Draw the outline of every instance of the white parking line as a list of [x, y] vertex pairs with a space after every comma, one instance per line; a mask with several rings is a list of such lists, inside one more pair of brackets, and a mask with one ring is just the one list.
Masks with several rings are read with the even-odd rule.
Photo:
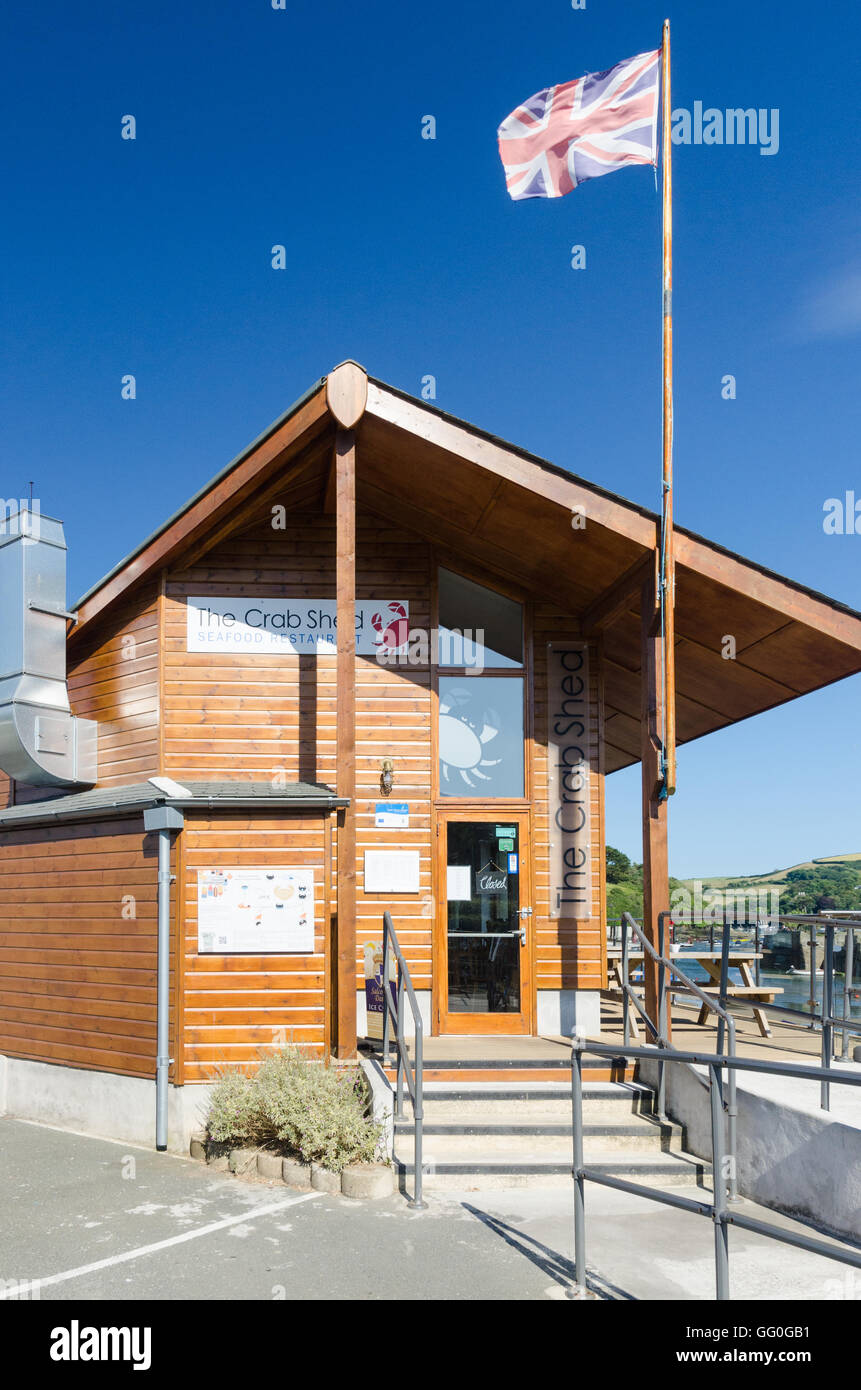
[[[29, 1282], [39, 1289], [64, 1282], [196, 1239], [209, 1234], [274, 1213], [315, 1198], [321, 1194], [314, 1192], [267, 1205], [253, 1207], [241, 1213], [187, 1232], [70, 1270], [43, 1277], [33, 1279]], [[0, 1300], [16, 1295], [12, 1292], [0, 1288]]]

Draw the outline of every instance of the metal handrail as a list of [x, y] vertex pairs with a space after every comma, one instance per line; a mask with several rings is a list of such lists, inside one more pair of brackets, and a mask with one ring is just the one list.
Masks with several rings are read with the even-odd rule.
[[[420, 1011], [408, 968], [397, 939], [390, 913], [386, 911], [383, 918], [383, 953], [382, 972], [384, 1005], [383, 1014], [383, 1063], [388, 1066], [390, 1061], [390, 1021], [394, 1019], [396, 1032], [395, 1037], [398, 1057], [396, 1079], [396, 1100], [395, 1119], [403, 1119], [403, 1084], [405, 1079], [413, 1108], [414, 1130], [414, 1196], [411, 1204], [415, 1210], [427, 1207], [422, 1198], [423, 1080], [423, 1025]], [[404, 1033], [404, 998], [406, 994], [414, 1021], [415, 1045], [415, 1063], [413, 1069]], [[390, 961], [389, 950], [393, 951], [397, 964], [396, 1002], [392, 1000], [389, 984]]]
[[[656, 1188], [610, 1176], [585, 1164], [583, 1150], [583, 1095], [582, 1060], [584, 1052], [608, 1059], [623, 1055], [626, 1060], [656, 1060], [660, 1049], [591, 1043], [577, 1036], [572, 1045], [572, 1109], [576, 1296], [588, 1296], [586, 1260], [585, 1183], [590, 1181], [709, 1218], [714, 1223], [716, 1299], [729, 1300], [729, 1260], [728, 1227], [732, 1225], [861, 1269], [861, 1251], [841, 1249], [800, 1232], [793, 1232], [728, 1209], [729, 1194], [722, 1108], [720, 1104], [720, 1074], [726, 1068], [731, 1078], [737, 1070], [822, 1080], [823, 1068], [723, 1055], [663, 1049], [663, 1061], [707, 1066], [709, 1070], [713, 1191], [711, 1203], [694, 1200]], [[830, 1076], [836, 1084], [861, 1085], [861, 1072], [838, 1071]]]
[[[851, 1017], [851, 997], [854, 960], [854, 930], [861, 927], [861, 917], [836, 921], [827, 917], [801, 914], [778, 915], [779, 923], [795, 923], [809, 926], [811, 939], [810, 982], [810, 1014], [804, 1016], [810, 1019], [810, 1024], [819, 1023], [822, 1030], [821, 1049], [822, 1067], [830, 1073], [834, 1049], [834, 1031], [836, 1027], [842, 1038], [842, 1057], [847, 1058], [849, 1035], [861, 1035], [861, 1021], [855, 1023]], [[836, 929], [846, 930], [844, 971], [843, 1014], [839, 1019], [834, 1013], [834, 934]], [[821, 1011], [815, 1012], [815, 978], [816, 932], [821, 925], [825, 930], [825, 947], [823, 965], [823, 994]], [[821, 1108], [830, 1110], [830, 1077], [822, 1080], [820, 1100]]]
[[[723, 1050], [725, 1030], [727, 1056], [736, 1057], [736, 1034], [735, 1023], [727, 1008], [705, 992], [678, 967], [676, 959], [663, 954], [667, 918], [671, 918], [671, 912], [660, 912], [658, 920], [659, 950], [655, 948], [629, 913], [622, 914], [623, 1041], [626, 1048], [630, 1043], [627, 999], [632, 1000], [656, 1039], [660, 1050], [666, 1053], [671, 1047], [667, 1035], [667, 973], [677, 976], [686, 989], [700, 999], [701, 1003], [718, 1015], [718, 1048]], [[646, 952], [659, 966], [657, 1025], [649, 1018], [628, 978], [628, 930], [630, 926]], [[736, 1152], [737, 1108], [735, 1070], [731, 1068], [727, 1077], [726, 1098], [724, 1102], [720, 1076], [718, 1082], [720, 1103], [726, 1112], [729, 1183], [729, 1201], [737, 1200]], [[658, 1080], [657, 1097], [659, 1118], [666, 1118], [664, 1062], [658, 1057]], [[722, 951], [721, 974], [721, 989], [725, 991], [728, 962], [728, 941], [725, 935]]]
[[[822, 1028], [821, 1066], [829, 1074], [835, 1054], [834, 1045], [835, 1034], [841, 1038], [841, 1056], [848, 1060], [848, 1041], [851, 1036], [861, 1036], [861, 1020], [852, 1020], [851, 1013], [854, 961], [854, 931], [861, 928], [861, 914], [837, 920], [824, 915], [800, 914], [778, 914], [775, 920], [781, 925], [809, 926], [811, 933], [811, 954], [810, 969], [811, 1011], [807, 1012], [759, 999], [756, 1008], [787, 1018], [804, 1019], [811, 1029], [817, 1025]], [[838, 1016], [834, 1009], [836, 994], [834, 976], [834, 930], [845, 930], [846, 938], [842, 1014]], [[730, 922], [721, 924], [721, 972], [718, 996], [722, 1007], [726, 1009], [729, 966], [730, 934], [734, 926], [751, 928], [751, 922], [737, 924]], [[821, 926], [825, 932], [822, 1010], [815, 1010], [816, 933]], [[623, 998], [623, 1037], [628, 1042], [628, 998], [633, 1001], [651, 1033], [657, 1037], [654, 1025], [647, 1017], [633, 988], [629, 985]], [[623, 952], [623, 978], [627, 981], [627, 960], [625, 949], [628, 919], [640, 941], [645, 940], [631, 914], [624, 914], [620, 920]], [[830, 1086], [827, 1074], [821, 1081], [820, 1107], [830, 1110]], [[686, 989], [694, 984], [676, 965], [677, 957], [672, 957], [672, 971], [685, 980]], [[722, 1050], [723, 1021], [718, 1025], [718, 1051]], [[714, 946], [714, 924], [710, 923], [710, 945]], [[758, 924], [753, 924], [759, 949]], [[702, 999], [701, 991], [693, 989], [698, 998]], [[757, 985], [760, 979], [757, 963]]]
[[[818, 1024], [822, 1031], [820, 1054], [822, 1068], [829, 1074], [834, 1054], [834, 1033], [840, 1034], [842, 1057], [847, 1058], [849, 1036], [861, 1036], [861, 1020], [853, 1020], [850, 1013], [854, 963], [854, 929], [861, 929], [861, 918], [830, 919], [826, 916], [803, 914], [778, 914], [776, 921], [780, 924], [809, 926], [811, 931], [810, 997], [811, 1011], [806, 1013], [774, 1002], [758, 1001], [757, 1008], [786, 1018], [805, 1019], [811, 1029]], [[846, 958], [845, 962], [842, 1016], [837, 1016], [834, 1010], [835, 993], [834, 974], [834, 933], [837, 929], [846, 931]], [[821, 926], [826, 931], [822, 975], [823, 995], [821, 1010], [815, 1011], [816, 933]], [[821, 1081], [820, 1108], [830, 1111], [830, 1082], [827, 1074]], [[722, 954], [728, 954], [730, 932], [735, 924], [726, 922], [722, 927]], [[720, 998], [725, 1002], [725, 972], [722, 971]]]

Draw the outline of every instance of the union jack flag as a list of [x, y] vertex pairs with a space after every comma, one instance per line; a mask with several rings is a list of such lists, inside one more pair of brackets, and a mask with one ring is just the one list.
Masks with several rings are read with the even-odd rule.
[[563, 196], [581, 183], [627, 165], [656, 163], [661, 49], [624, 60], [605, 72], [589, 74], [570, 82], [544, 89], [517, 108], [498, 128], [499, 150], [511, 199]]

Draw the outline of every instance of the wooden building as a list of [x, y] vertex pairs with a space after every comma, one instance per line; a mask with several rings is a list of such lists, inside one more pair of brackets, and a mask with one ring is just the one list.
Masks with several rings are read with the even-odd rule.
[[[171, 1131], [182, 1135], [195, 1089], [221, 1065], [251, 1063], [263, 1049], [291, 1039], [317, 1054], [352, 1055], [364, 1030], [364, 959], [390, 909], [431, 1034], [569, 1034], [576, 1024], [597, 1032], [599, 991], [605, 983], [604, 777], [641, 760], [648, 922], [667, 906], [666, 805], [656, 794], [661, 718], [655, 609], [657, 516], [368, 377], [355, 363], [342, 363], [65, 614], [63, 598], [27, 607], [64, 648], [40, 713], [28, 654], [3, 653], [0, 689], [0, 1037], [10, 1111], [34, 1113], [149, 1139], [157, 1050], [158, 842], [170, 843], [168, 1016]], [[676, 728], [683, 743], [861, 671], [861, 615], [682, 529], [676, 531]], [[28, 600], [10, 579], [0, 597], [5, 611]], [[8, 519], [0, 546], [21, 541], [22, 517]]]

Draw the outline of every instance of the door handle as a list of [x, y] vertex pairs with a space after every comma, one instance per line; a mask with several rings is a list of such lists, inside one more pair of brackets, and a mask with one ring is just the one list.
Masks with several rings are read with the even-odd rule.
[[[533, 913], [532, 906], [525, 906], [520, 909], [519, 914], [522, 922], [531, 917]], [[520, 940], [522, 946], [526, 946], [526, 926], [522, 925], [520, 929]]]

